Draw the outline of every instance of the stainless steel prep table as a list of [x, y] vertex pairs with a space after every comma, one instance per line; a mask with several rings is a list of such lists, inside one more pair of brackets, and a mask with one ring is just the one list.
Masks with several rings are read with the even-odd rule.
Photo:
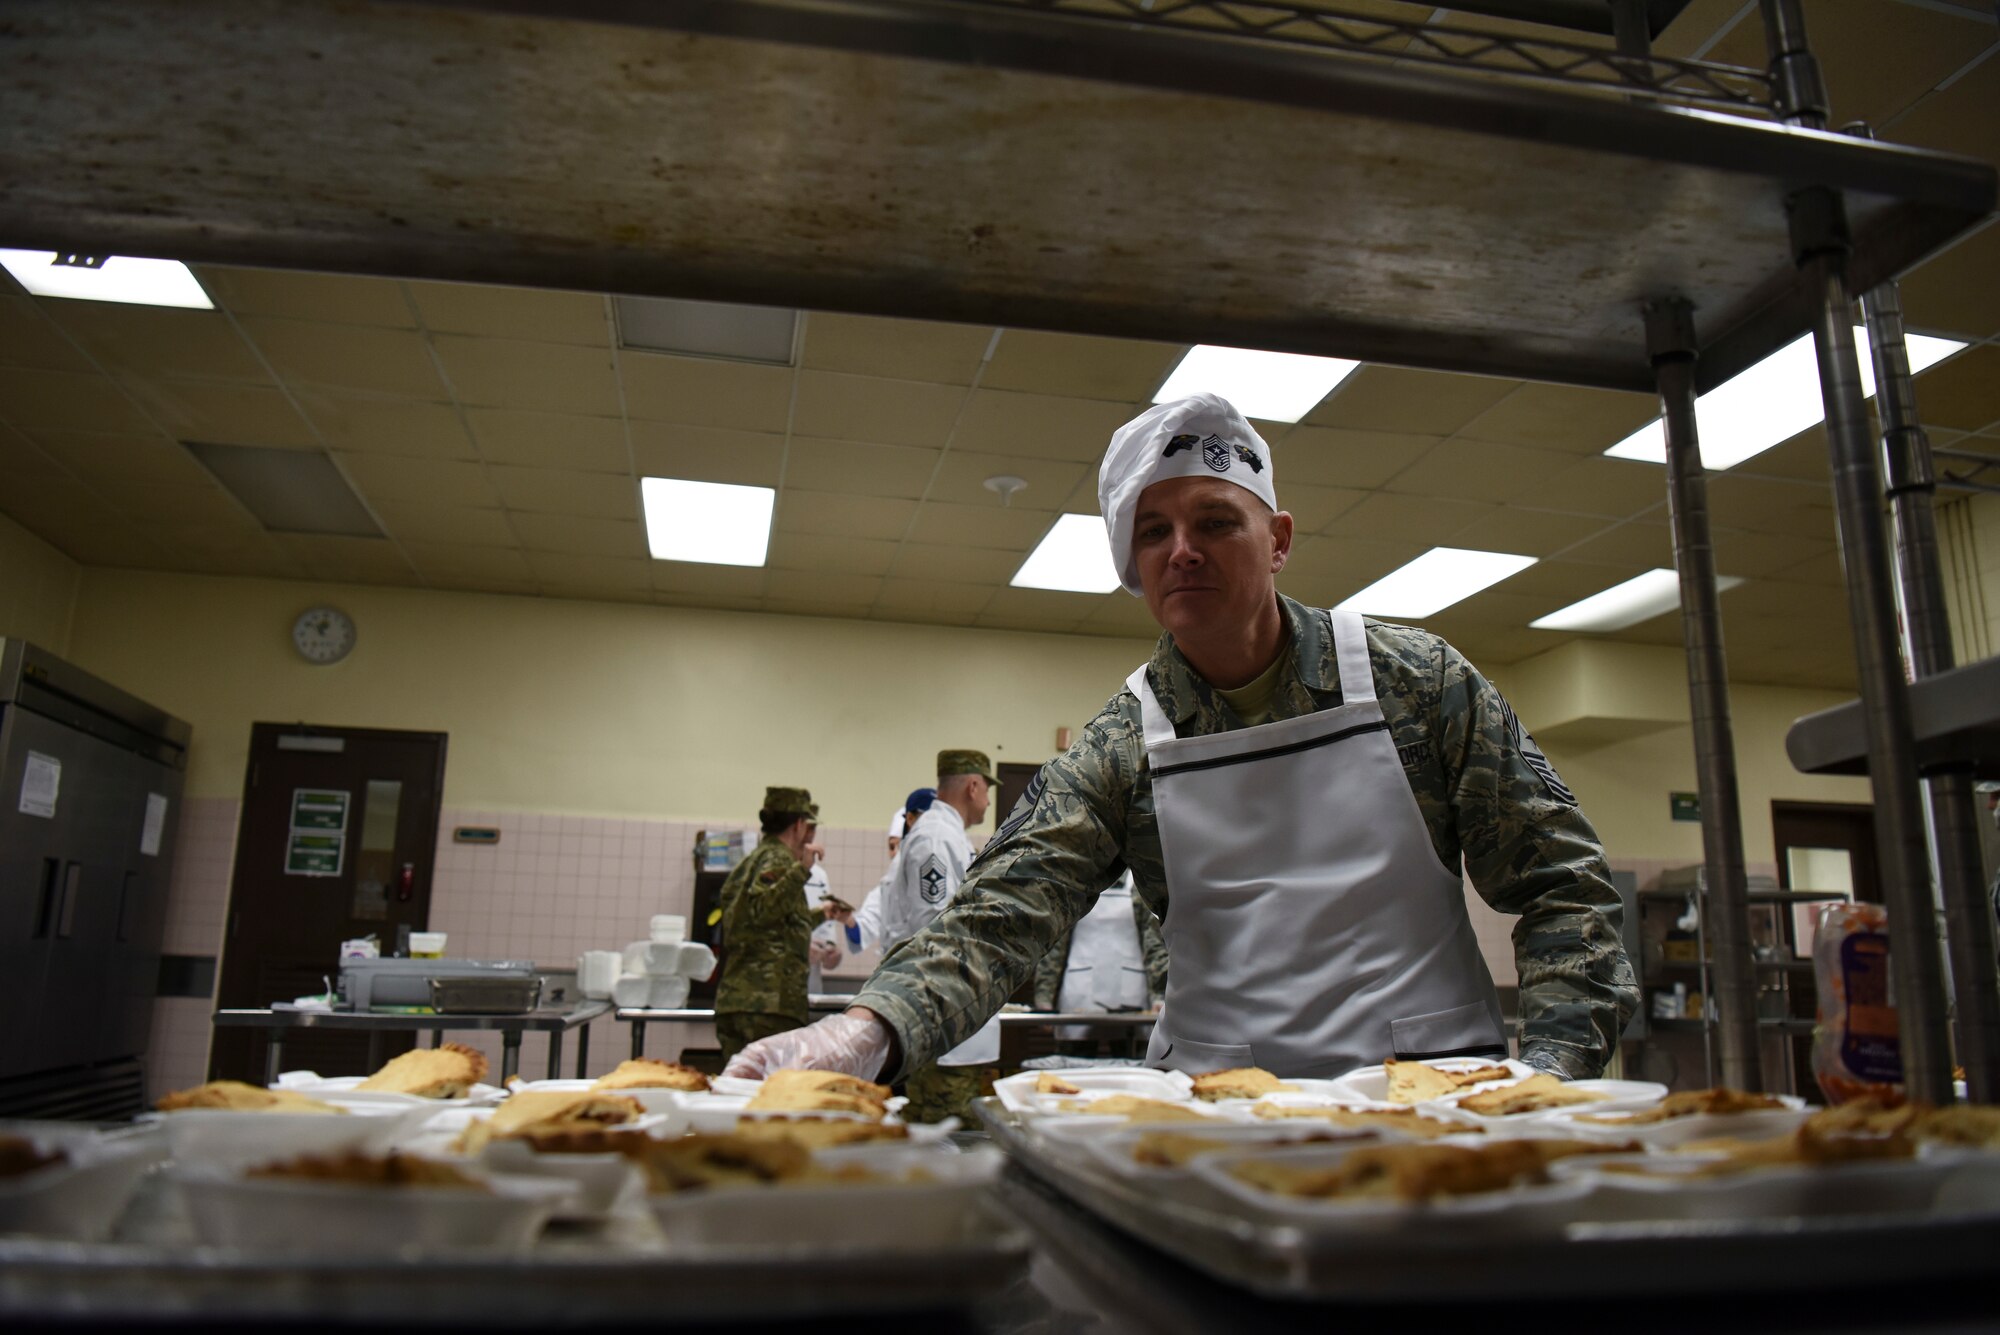
[[[1136, 1034], [1141, 1028], [1150, 1029], [1157, 1017], [1155, 1013], [1002, 1012], [999, 1018], [1002, 1028], [1061, 1025], [1067, 1024], [1126, 1030]], [[631, 1056], [636, 1059], [644, 1056], [645, 1029], [649, 1022], [708, 1023], [715, 1019], [715, 1011], [708, 1008], [620, 1008], [614, 1013], [617, 1020], [631, 1025]], [[817, 1014], [837, 1014], [851, 1002], [852, 997], [815, 994], [809, 1001], [809, 1010]]]
[[283, 1038], [289, 1029], [315, 1028], [371, 1034], [370, 1065], [381, 1065], [374, 1037], [389, 1032], [431, 1032], [433, 1047], [441, 1043], [444, 1032], [458, 1030], [497, 1030], [502, 1034], [503, 1052], [500, 1077], [503, 1082], [517, 1072], [522, 1033], [531, 1031], [549, 1034], [548, 1078], [559, 1078], [564, 1034], [578, 1029], [576, 1075], [584, 1076], [588, 1055], [588, 1024], [611, 1010], [609, 1002], [587, 1001], [565, 1011], [540, 1010], [518, 1015], [410, 1014], [363, 1012], [322, 1012], [271, 1008], [218, 1010], [213, 1016], [214, 1026], [258, 1028], [267, 1031], [266, 1083], [274, 1082], [280, 1073]]

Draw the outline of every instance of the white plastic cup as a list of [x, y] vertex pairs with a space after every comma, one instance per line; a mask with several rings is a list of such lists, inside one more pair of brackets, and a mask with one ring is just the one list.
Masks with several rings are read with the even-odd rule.
[[684, 915], [660, 914], [650, 917], [650, 941], [659, 944], [677, 944], [685, 939], [687, 920]]
[[410, 953], [411, 958], [422, 959], [443, 958], [448, 934], [444, 932], [412, 932], [409, 937]]

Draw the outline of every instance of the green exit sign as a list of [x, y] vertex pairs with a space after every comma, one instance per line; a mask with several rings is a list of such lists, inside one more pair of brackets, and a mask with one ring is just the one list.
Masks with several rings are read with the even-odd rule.
[[1700, 822], [1700, 797], [1695, 793], [1674, 792], [1670, 794], [1671, 819], [1675, 821]]

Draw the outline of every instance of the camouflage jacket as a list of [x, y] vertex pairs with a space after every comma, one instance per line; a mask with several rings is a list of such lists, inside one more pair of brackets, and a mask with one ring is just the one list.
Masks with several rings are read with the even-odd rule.
[[[1637, 1001], [1637, 986], [1620, 937], [1621, 908], [1596, 832], [1494, 687], [1441, 638], [1419, 630], [1368, 620], [1365, 631], [1378, 697], [1441, 865], [1455, 875], [1461, 867], [1494, 910], [1518, 916], [1513, 935], [1520, 976], [1521, 1055], [1577, 1079], [1600, 1073]], [[936, 922], [887, 957], [853, 1003], [872, 1008], [896, 1030], [907, 1067], [919, 1066], [966, 1037], [998, 1008], [1108, 885], [1130, 867], [1139, 897], [1164, 921], [1169, 905], [1138, 700], [1121, 688], [1067, 752], [1047, 763], [978, 857], [957, 899]], [[1271, 702], [1275, 720], [1339, 705], [1339, 674], [1326, 615], [1280, 596], [1290, 635], [1290, 664]], [[1244, 725], [1163, 634], [1147, 667], [1153, 690], [1181, 736], [1208, 735]]]
[[724, 881], [719, 896], [723, 950], [714, 1008], [720, 1012], [756, 1012], [783, 1015], [803, 1024], [808, 1020], [808, 947], [811, 933], [823, 916], [806, 903], [803, 892], [810, 870], [781, 842], [767, 835]]
[[[1142, 898], [1134, 893], [1131, 902], [1147, 979], [1147, 990], [1154, 1000], [1163, 997], [1166, 990], [1169, 956], [1159, 923]], [[1033, 997], [1035, 1009], [1043, 1011], [1056, 1011], [1073, 939], [1073, 931], [1064, 934], [1055, 947], [1042, 957], [1034, 972]]]

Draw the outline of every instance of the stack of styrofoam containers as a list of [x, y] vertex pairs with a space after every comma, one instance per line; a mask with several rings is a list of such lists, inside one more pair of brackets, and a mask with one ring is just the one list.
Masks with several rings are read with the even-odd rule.
[[651, 918], [649, 939], [628, 944], [622, 952], [621, 974], [610, 991], [616, 1005], [626, 1008], [674, 1009], [686, 1005], [691, 982], [708, 978], [713, 972], [717, 961], [709, 946], [686, 940], [686, 917], [662, 913]]

